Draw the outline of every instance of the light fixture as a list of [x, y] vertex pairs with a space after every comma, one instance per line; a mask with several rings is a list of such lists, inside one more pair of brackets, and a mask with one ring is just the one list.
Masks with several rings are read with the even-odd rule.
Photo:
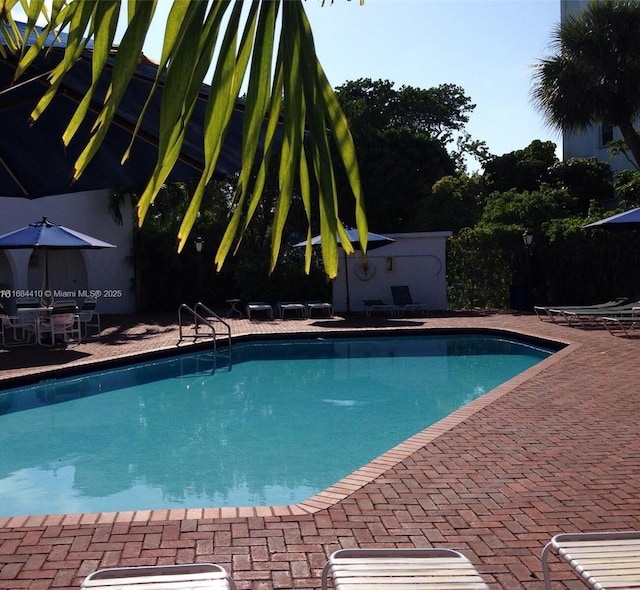
[[532, 245], [534, 237], [533, 234], [526, 230], [522, 235], [524, 245], [528, 250]]
[[195, 240], [195, 246], [196, 250], [198, 253], [202, 252], [204, 242], [202, 238], [203, 237], [198, 236]]
[[391, 257], [387, 257], [386, 260], [386, 270], [389, 272], [393, 271], [393, 258]]

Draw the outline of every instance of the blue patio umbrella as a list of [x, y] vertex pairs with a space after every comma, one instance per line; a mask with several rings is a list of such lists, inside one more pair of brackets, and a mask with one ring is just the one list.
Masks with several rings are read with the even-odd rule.
[[[395, 240], [384, 235], [368, 232], [367, 237], [367, 250], [372, 250], [394, 242]], [[357, 228], [345, 227], [347, 235], [354, 249], [361, 250], [361, 244]], [[350, 312], [350, 303], [349, 282], [347, 266], [347, 256], [346, 251], [343, 248], [345, 264], [345, 278], [346, 294], [347, 312]], [[312, 238], [311, 242], [312, 246], [321, 245], [321, 236], [319, 235]], [[302, 241], [293, 245], [293, 247], [306, 247], [307, 241]], [[340, 238], [337, 237], [338, 244], [340, 244]]]
[[611, 216], [584, 226], [586, 228], [599, 228], [611, 230], [640, 229], [640, 208], [636, 208]]
[[41, 221], [32, 223], [27, 226], [0, 236], [0, 249], [41, 249], [44, 253], [44, 264], [43, 291], [47, 300], [52, 296], [45, 293], [50, 290], [47, 250], [92, 249], [114, 248], [117, 246], [74, 230], [54, 223], [43, 217]]
[[[33, 109], [49, 85], [48, 76], [63, 57], [67, 37], [63, 35], [51, 39], [23, 75], [14, 82], [18, 58], [7, 51], [0, 53], [0, 196], [32, 198], [91, 190], [120, 188], [134, 190], [145, 186], [152, 174], [158, 155], [160, 108], [164, 86], [162, 77], [149, 105], [127, 161], [121, 165], [121, 160], [134, 132], [137, 120], [156, 78], [158, 67], [142, 55], [133, 78], [127, 88], [103, 143], [88, 167], [77, 181], [72, 183], [75, 162], [92, 133], [92, 127], [102, 109], [102, 101], [109, 89], [115, 53], [111, 55], [97, 85], [95, 94], [84, 122], [68, 146], [63, 146], [61, 139], [67, 124], [92, 83], [92, 48], [86, 49], [63, 80], [58, 93], [42, 115], [33, 124], [30, 119]], [[204, 164], [204, 123], [210, 87], [202, 84], [179, 158], [166, 181], [173, 182], [200, 179]], [[216, 178], [225, 178], [234, 175], [241, 168], [242, 125], [245, 102], [238, 100], [215, 171]], [[0, 31], [0, 51], [5, 43]]]
[[[390, 243], [396, 241], [386, 236], [370, 232], [367, 235], [367, 249], [372, 250]], [[361, 248], [359, 236], [357, 228], [345, 227], [346, 232], [350, 242], [356, 250], [360, 250]], [[311, 243], [313, 245], [321, 245], [321, 236], [319, 235], [312, 238]], [[302, 241], [293, 245], [295, 247], [303, 247], [307, 245], [307, 241]], [[338, 243], [340, 243], [340, 238], [337, 237]]]

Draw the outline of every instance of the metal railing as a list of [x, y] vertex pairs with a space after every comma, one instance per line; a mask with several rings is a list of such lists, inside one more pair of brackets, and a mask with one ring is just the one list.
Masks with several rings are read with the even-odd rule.
[[[226, 330], [228, 349], [230, 353], [231, 349], [231, 332], [230, 325], [213, 311], [201, 302], [197, 302], [194, 307], [194, 311], [196, 315], [196, 332], [198, 329], [198, 318], [202, 318], [203, 316], [200, 311], [204, 312], [207, 324], [211, 325], [208, 320], [212, 320], [223, 325]], [[216, 333], [214, 327], [214, 334]]]
[[[231, 346], [231, 330], [228, 323], [202, 303], [198, 301], [193, 308], [183, 303], [178, 309], [179, 331], [179, 342], [186, 338], [191, 338], [196, 339], [206, 337], [211, 337], [214, 349], [214, 355], [217, 355], [217, 334], [215, 324], [220, 322], [226, 329], [226, 334], [228, 343], [229, 359], [230, 364]], [[194, 327], [193, 333], [186, 334], [183, 329], [183, 314], [188, 313], [189, 317], [193, 319]]]

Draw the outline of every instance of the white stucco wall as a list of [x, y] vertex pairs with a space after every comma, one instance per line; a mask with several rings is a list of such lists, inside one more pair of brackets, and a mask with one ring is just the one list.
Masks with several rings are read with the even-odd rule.
[[[613, 157], [602, 143], [601, 138], [601, 126], [594, 126], [583, 131], [567, 132], [563, 134], [562, 159], [565, 161], [572, 158], [590, 158], [594, 157], [609, 164], [614, 172], [627, 169], [632, 168], [631, 162], [623, 155]], [[613, 139], [619, 139], [623, 138], [617, 126], [613, 131]]]
[[[0, 236], [40, 220], [45, 216], [52, 222], [116, 245], [116, 248], [93, 250], [78, 250], [52, 251], [48, 253], [49, 263], [50, 287], [62, 298], [75, 297], [80, 303], [88, 290], [98, 296], [98, 313], [130, 313], [135, 311], [135, 295], [132, 290], [134, 271], [131, 259], [133, 245], [132, 216], [130, 203], [125, 203], [122, 209], [124, 224], [117, 226], [108, 209], [109, 190], [100, 190], [81, 193], [54, 196], [31, 200], [0, 197]], [[38, 290], [42, 289], [44, 258], [41, 253], [30, 249], [0, 250], [0, 303], [11, 312], [14, 308], [15, 297], [23, 291]]]
[[[446, 258], [446, 240], [453, 234], [449, 231], [394, 234], [385, 234], [396, 241], [368, 252], [368, 272], [363, 272], [360, 252], [346, 258], [341, 248], [338, 275], [333, 284], [333, 304], [336, 312], [347, 312], [347, 279], [349, 288], [349, 308], [351, 312], [362, 312], [367, 310], [363, 300], [378, 299], [389, 304], [393, 303], [390, 287], [394, 285], [409, 285], [413, 301], [417, 303], [426, 303], [431, 310], [445, 310], [447, 305]], [[348, 271], [348, 277], [345, 271], [345, 258]]]

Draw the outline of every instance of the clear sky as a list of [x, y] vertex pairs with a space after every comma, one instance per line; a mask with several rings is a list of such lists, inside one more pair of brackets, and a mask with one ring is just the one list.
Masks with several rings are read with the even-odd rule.
[[[560, 0], [368, 0], [361, 6], [358, 0], [325, 0], [305, 0], [305, 6], [313, 29], [317, 53], [331, 83], [335, 87], [349, 80], [364, 78], [388, 80], [397, 84], [425, 88], [451, 83], [461, 86], [476, 106], [467, 128], [473, 138], [485, 141], [492, 153], [498, 155], [525, 147], [534, 139], [554, 141], [560, 149], [561, 135], [546, 126], [542, 117], [533, 107], [530, 99], [532, 67], [537, 60], [550, 54], [549, 38], [560, 17]], [[151, 59], [159, 57], [163, 31], [159, 29], [145, 49]], [[159, 0], [158, 21], [162, 22], [169, 4], [168, 0]]]

